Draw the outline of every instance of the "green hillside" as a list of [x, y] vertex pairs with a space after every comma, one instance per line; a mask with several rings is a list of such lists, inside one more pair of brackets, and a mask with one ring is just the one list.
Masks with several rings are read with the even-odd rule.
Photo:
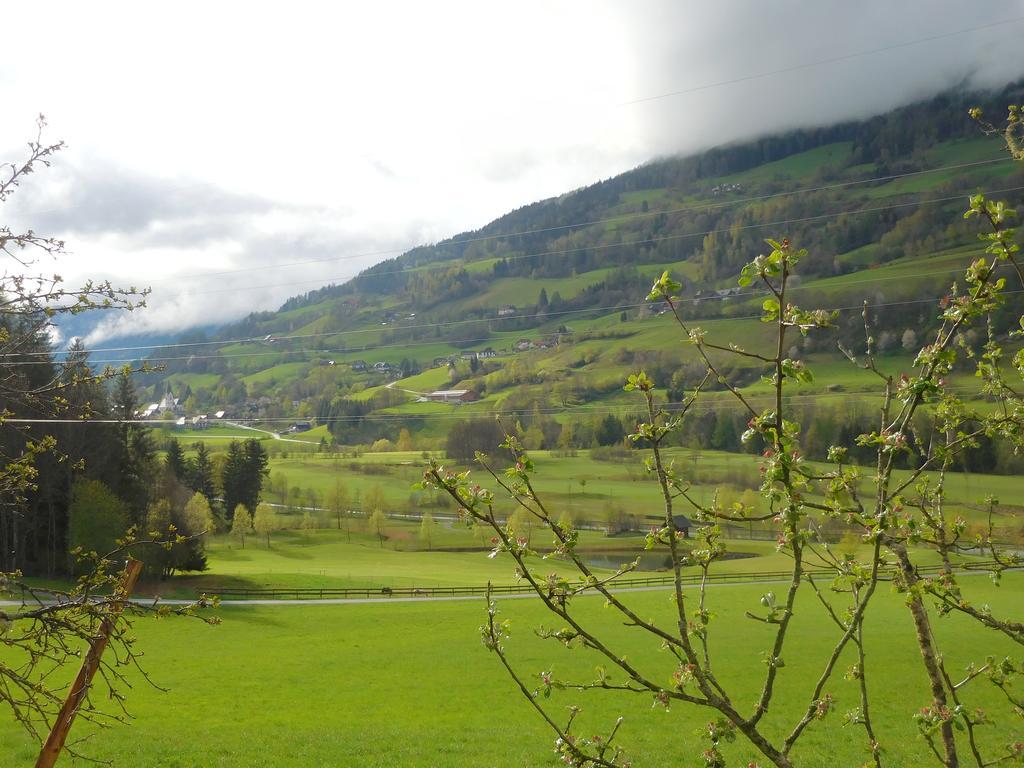
[[[169, 388], [191, 413], [225, 410], [236, 419], [260, 420], [269, 431], [285, 431], [294, 420], [311, 420], [326, 427], [328, 442], [350, 445], [397, 439], [408, 428], [418, 448], [437, 448], [454, 420], [506, 410], [529, 420], [534, 412], [560, 424], [612, 413], [627, 417], [632, 404], [620, 389], [625, 371], [644, 366], [670, 396], [694, 384], [686, 372], [693, 359], [670, 315], [644, 298], [652, 280], [666, 270], [684, 283], [681, 313], [722, 342], [757, 347], [768, 330], [745, 318], [757, 313], [761, 300], [756, 294], [727, 295], [741, 266], [762, 250], [765, 237], [784, 237], [809, 250], [796, 291], [802, 306], [840, 309], [837, 330], [803, 343], [796, 352], [808, 363], [823, 365], [830, 385], [807, 385], [806, 395], [822, 399], [872, 387], [871, 377], [846, 364], [836, 346], [863, 347], [862, 303], [870, 303], [885, 365], [900, 371], [910, 364], [901, 342], [906, 331], [921, 335], [935, 322], [932, 307], [976, 252], [976, 229], [959, 215], [972, 192], [997, 190], [1012, 203], [1020, 199], [1024, 173], [1007, 158], [998, 138], [981, 135], [966, 113], [968, 104], [1001, 105], [1019, 97], [1020, 85], [995, 94], [949, 94], [864, 121], [769, 137], [688, 157], [657, 160], [597, 184], [518, 209], [482, 228], [380, 263], [346, 284], [323, 288], [289, 300], [278, 312], [255, 314], [221, 332], [223, 340], [251, 339], [241, 343], [211, 343], [187, 361], [170, 349], [152, 356], [167, 367], [140, 381], [154, 401]], [[470, 389], [477, 399], [462, 404], [421, 401], [431, 390]], [[758, 393], [758, 369], [734, 371], [753, 396]]]

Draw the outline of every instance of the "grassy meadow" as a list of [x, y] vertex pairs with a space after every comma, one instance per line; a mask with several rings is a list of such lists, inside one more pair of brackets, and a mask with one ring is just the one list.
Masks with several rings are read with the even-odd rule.
[[[167, 692], [156, 691], [133, 672], [129, 703], [133, 721], [101, 732], [77, 725], [73, 736], [91, 738], [82, 746], [91, 757], [122, 766], [160, 766], [164, 768], [249, 768], [253, 766], [422, 766], [511, 768], [560, 765], [551, 750], [552, 737], [481, 642], [477, 630], [484, 618], [483, 599], [467, 601], [340, 605], [300, 605], [220, 608], [221, 626], [210, 627], [193, 620], [138, 620], [135, 627], [148, 671]], [[867, 621], [867, 680], [876, 697], [872, 710], [888, 766], [924, 765], [930, 757], [910, 718], [930, 698], [916, 656], [911, 623], [900, 596], [881, 586]], [[699, 766], [705, 743], [695, 734], [709, 720], [709, 712], [678, 704], [666, 712], [644, 695], [555, 692], [544, 704], [560, 721], [571, 703], [583, 706], [578, 733], [605, 733], [618, 714], [625, 718], [620, 738], [636, 766]], [[744, 617], [745, 610], [756, 610], [765, 585], [713, 586], [712, 649], [721, 659], [717, 672], [745, 710], [751, 706], [765, 673], [760, 655], [770, 646], [770, 628]], [[766, 723], [769, 734], [787, 733], [797, 719], [836, 633], [811, 596], [805, 594], [795, 613], [791, 646]], [[589, 682], [603, 661], [587, 650], [571, 651], [535, 638], [531, 629], [548, 620], [535, 599], [501, 600], [501, 616], [514, 622], [507, 652], [528, 676], [550, 669], [562, 676]], [[835, 698], [835, 710], [823, 724], [813, 723], [795, 755], [796, 765], [813, 768], [860, 765], [866, 758], [862, 729], [839, 725], [844, 713], [858, 704], [854, 684], [842, 678], [853, 657], [846, 654], [827, 690]], [[624, 627], [598, 598], [580, 599], [580, 617], [591, 627], [600, 627], [615, 649], [657, 681], [670, 682], [672, 659], [636, 630]], [[1013, 654], [1015, 649], [997, 636], [981, 634], [954, 615], [935, 622], [951, 671], [989, 654]], [[983, 577], [963, 577], [977, 600], [1011, 616], [1024, 611], [1024, 575], [1010, 574], [998, 589]], [[9, 767], [32, 765], [37, 749], [9, 717], [0, 721], [0, 753]], [[671, 625], [669, 592], [659, 590], [626, 594], [626, 602], [644, 616]], [[979, 730], [984, 744], [1021, 739], [1020, 721], [1000, 720]], [[963, 692], [968, 704], [998, 712], [996, 691], [983, 680]], [[757, 756], [739, 740], [725, 749], [731, 764], [745, 765]]]
[[[148, 672], [167, 693], [152, 688], [134, 673], [129, 699], [133, 722], [93, 734], [90, 727], [75, 729], [89, 756], [121, 765], [191, 768], [258, 766], [557, 766], [549, 734], [479, 639], [483, 599], [459, 601], [382, 602], [336, 605], [222, 606], [217, 628], [189, 620], [138, 619], [136, 628]], [[411, 486], [423, 473], [423, 451], [334, 454], [267, 439], [275, 448], [270, 472], [286, 475], [289, 487], [312, 488], [322, 497], [341, 479], [354, 506], [378, 488], [390, 513], [432, 510], [439, 516], [429, 546], [420, 539], [417, 520], [388, 519], [383, 545], [358, 516], [343, 531], [324, 513], [316, 530], [300, 530], [301, 511], [281, 512], [288, 529], [241, 543], [223, 534], [208, 539], [209, 572], [141, 586], [140, 593], [179, 597], [231, 588], [421, 587], [515, 582], [508, 559], [486, 557], [487, 537], [440, 518], [445, 509]], [[925, 765], [929, 754], [910, 717], [929, 700], [903, 599], [883, 584], [868, 616], [868, 682], [877, 697], [872, 708], [888, 766]], [[666, 713], [644, 696], [554, 693], [544, 704], [560, 719], [570, 704], [583, 705], [579, 733], [606, 732], [618, 714], [625, 717], [621, 738], [636, 766], [700, 766], [705, 743], [697, 736], [710, 714], [678, 704]], [[603, 461], [587, 450], [572, 455], [535, 451], [538, 487], [555, 505], [580, 519], [599, 520], [615, 507], [641, 517], [660, 513], [659, 492], [640, 467], [640, 451]], [[713, 651], [722, 655], [718, 673], [746, 707], [752, 706], [764, 674], [761, 656], [770, 646], [769, 628], [744, 616], [774, 584], [712, 585]], [[812, 597], [804, 593], [795, 617], [793, 639], [766, 724], [772, 734], [786, 733], [798, 717], [836, 632]], [[571, 652], [536, 638], [533, 629], [548, 620], [537, 600], [502, 599], [502, 616], [514, 621], [508, 652], [529, 676], [547, 669], [588, 682], [603, 661], [588, 651]], [[855, 686], [842, 676], [854, 659], [847, 652], [827, 689], [836, 705], [825, 724], [813, 724], [794, 759], [807, 768], [861, 765], [867, 757], [861, 729], [837, 724], [858, 703]], [[738, 494], [757, 483], [756, 456], [675, 448], [668, 451], [704, 502], [717, 492]], [[992, 492], [1003, 500], [999, 521], [1007, 529], [1020, 529], [1017, 477], [953, 473], [947, 480], [947, 509], [981, 522], [980, 497]], [[601, 627], [620, 652], [658, 681], [670, 682], [671, 658], [635, 630], [623, 626], [600, 600], [587, 596], [578, 603], [588, 625]], [[991, 654], [1011, 655], [1016, 647], [953, 616], [935, 620], [951, 671]], [[1024, 612], [1024, 573], [1011, 573], [998, 588], [981, 575], [962, 577], [973, 600], [1010, 616]], [[786, 569], [789, 560], [769, 542], [732, 540], [728, 549], [747, 557], [719, 563], [719, 572], [756, 573]], [[588, 529], [581, 534], [581, 550], [629, 560], [642, 547], [640, 535], [612, 536]], [[0, 750], [7, 766], [31, 765], [36, 751], [31, 740], [10, 719], [0, 722]], [[671, 624], [668, 590], [628, 592], [625, 600], [643, 616]], [[1020, 723], [1004, 720], [981, 731], [988, 745], [1024, 737]], [[1001, 711], [995, 690], [982, 681], [965, 693], [969, 706]], [[733, 764], [745, 765], [757, 756], [739, 740], [725, 749]], [[540, 573], [569, 572], [564, 562], [536, 559], [532, 565]], [[858, 544], [844, 540], [839, 546], [856, 551]]]
[[[575, 519], [599, 523], [618, 510], [634, 516], [642, 523], [663, 515], [660, 491], [641, 465], [645, 454], [639, 450], [600, 459], [596, 453], [582, 449], [572, 456], [550, 451], [530, 452], [536, 464], [535, 486], [561, 515], [565, 511]], [[421, 477], [426, 461], [422, 451], [367, 453], [349, 456], [301, 450], [302, 446], [277, 442], [291, 450], [286, 457], [279, 453], [271, 458], [271, 472], [285, 476], [289, 488], [312, 489], [322, 501], [339, 481], [345, 486], [351, 507], [358, 509], [369, 493], [380, 492], [387, 512], [419, 514], [424, 511], [451, 512], [430, 493], [411, 489]], [[987, 513], [981, 502], [990, 493], [1000, 501], [994, 520], [1004, 538], [1020, 538], [1024, 509], [1019, 499], [1020, 479], [1014, 476], [973, 473], [950, 473], [946, 480], [947, 513], [962, 516], [971, 524], [982, 525]], [[693, 485], [693, 495], [702, 503], [710, 503], [717, 493], [734, 499], [759, 484], [758, 456], [721, 451], [670, 448], [665, 455]], [[478, 482], [489, 487], [497, 486], [480, 468], [473, 470]], [[868, 489], [873, 474], [871, 468], [861, 468], [863, 488]], [[499, 498], [498, 509], [503, 513], [512, 512], [512, 503]], [[910, 476], [907, 470], [898, 470], [893, 474], [898, 482]], [[270, 494], [264, 493], [266, 500], [279, 501]], [[686, 514], [685, 505], [677, 510]], [[443, 463], [443, 454], [436, 454]]]
[[[191, 599], [200, 593], [214, 594], [227, 589], [362, 589], [502, 585], [519, 584], [508, 561], [489, 557], [490, 541], [448, 523], [438, 522], [430, 551], [418, 537], [418, 524], [390, 521], [387, 528], [388, 539], [382, 548], [377, 536], [359, 528], [349, 536], [337, 530], [281, 531], [272, 534], [270, 547], [262, 538], [248, 537], [244, 547], [225, 536], [213, 537], [207, 548], [209, 571], [196, 574], [181, 574], [167, 581], [142, 580], [137, 594]], [[646, 554], [641, 535], [607, 537], [597, 532], [585, 531], [580, 534], [579, 550], [597, 575], [611, 575], [611, 569], [643, 555], [642, 568], [626, 578], [666, 575], [663, 553]], [[778, 551], [773, 541], [731, 540], [726, 543], [731, 558], [715, 565], [714, 574], [748, 574], [757, 579], [763, 573], [777, 573], [791, 568], [789, 555]], [[544, 575], [556, 573], [575, 578], [578, 574], [569, 562], [541, 555], [529, 559], [532, 572]], [[848, 540], [832, 546], [867, 559], [868, 548]], [[532, 545], [542, 553], [553, 548], [550, 534], [534, 533]], [[939, 564], [934, 552], [924, 549], [913, 552], [918, 565]], [[808, 568], [820, 565], [816, 557], [808, 554]], [[985, 558], [965, 554], [958, 559], [968, 561]], [[697, 569], [689, 566], [683, 573], [697, 575]]]

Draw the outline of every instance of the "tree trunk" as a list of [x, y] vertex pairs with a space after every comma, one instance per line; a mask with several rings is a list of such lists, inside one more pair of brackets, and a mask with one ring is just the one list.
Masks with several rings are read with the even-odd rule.
[[[948, 711], [948, 707], [945, 686], [931, 629], [927, 609], [920, 597], [912, 592], [908, 606], [912, 615], [918, 644], [922, 662], [928, 675], [934, 706], [941, 711]], [[960, 768], [952, 721], [944, 720], [940, 729], [941, 740], [944, 754], [943, 765], [947, 768]], [[900, 544], [891, 548], [897, 557], [903, 575], [908, 587], [913, 587], [919, 580], [904, 545]]]

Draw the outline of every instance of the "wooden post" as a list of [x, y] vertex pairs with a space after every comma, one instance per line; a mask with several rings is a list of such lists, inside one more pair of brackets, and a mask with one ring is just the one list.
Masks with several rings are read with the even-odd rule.
[[[96, 636], [91, 640], [89, 649], [80, 670], [54, 723], [36, 763], [36, 768], [52, 768], [61, 752], [75, 717], [90, 688], [92, 679], [99, 666], [101, 657], [108, 643], [115, 626], [116, 618], [123, 610], [124, 604], [122, 599], [112, 605], [108, 614], [103, 620]], [[131, 594], [142, 570], [143, 564], [140, 560], [128, 559], [115, 595], [127, 600]]]

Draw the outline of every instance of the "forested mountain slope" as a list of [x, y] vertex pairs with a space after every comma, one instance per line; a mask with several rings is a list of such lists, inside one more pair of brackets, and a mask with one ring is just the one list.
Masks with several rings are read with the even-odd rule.
[[[925, 331], [931, 316], [917, 299], [941, 296], [977, 239], [972, 225], [960, 218], [968, 193], [999, 190], [1010, 201], [1020, 200], [1024, 172], [1007, 158], [998, 138], [984, 136], [966, 113], [976, 103], [994, 115], [1024, 95], [1020, 84], [995, 94], [950, 93], [864, 121], [768, 137], [691, 156], [656, 160], [614, 178], [512, 211], [478, 230], [408, 252], [370, 268], [346, 284], [328, 286], [288, 300], [277, 312], [257, 313], [209, 338], [197, 333], [184, 340], [196, 346], [159, 349], [151, 358], [166, 369], [141, 381], [154, 401], [169, 388], [195, 411], [222, 409], [268, 419], [320, 418], [327, 424], [350, 424], [372, 412], [427, 414], [440, 403], [408, 403], [418, 394], [450, 385], [473, 390], [481, 399], [480, 408], [552, 406], [610, 398], [619, 371], [655, 355], [665, 359], [653, 366], [660, 385], [671, 389], [686, 361], [665, 324], [656, 321], [660, 308], [643, 302], [652, 278], [666, 269], [683, 281], [686, 315], [720, 323], [750, 314], [756, 297], [731, 295], [740, 266], [762, 250], [765, 237], [785, 237], [811, 252], [801, 268], [803, 304], [857, 308], [865, 298], [876, 305], [875, 316], [889, 346], [898, 348], [904, 330]], [[820, 344], [834, 351], [836, 341], [854, 342], [863, 329], [858, 312], [845, 312], [836, 338]], [[379, 426], [347, 435], [332, 426], [337, 439], [370, 439]]]

